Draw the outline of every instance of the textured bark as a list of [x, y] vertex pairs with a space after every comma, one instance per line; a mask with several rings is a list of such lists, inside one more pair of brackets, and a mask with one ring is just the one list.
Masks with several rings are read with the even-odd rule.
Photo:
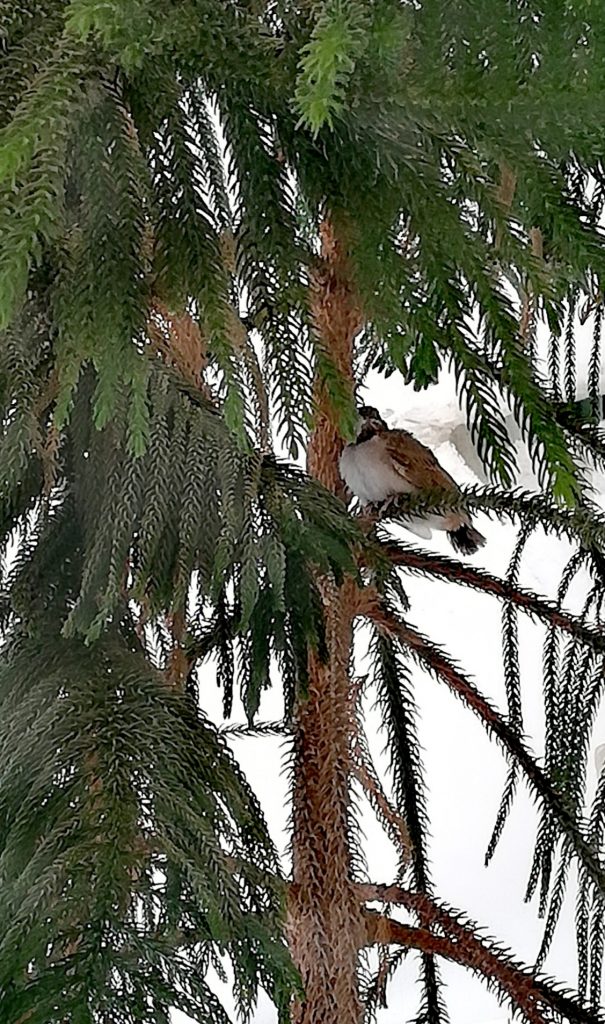
[[525, 1019], [533, 1024], [547, 1024], [554, 1019], [563, 1019], [581, 1024], [599, 1024], [598, 1013], [582, 1004], [581, 1000], [557, 989], [551, 982], [538, 976], [533, 969], [515, 960], [506, 949], [486, 937], [474, 922], [465, 920], [462, 916], [440, 905], [425, 894], [412, 892], [398, 885], [381, 885], [363, 884], [357, 887], [366, 900], [394, 903], [412, 912], [418, 920], [420, 927], [412, 926], [374, 912], [367, 912], [367, 944], [399, 944], [437, 955], [462, 965], [481, 976], [498, 989], [513, 1008], [522, 1012]]
[[[322, 262], [316, 274], [312, 292], [312, 312], [317, 333], [325, 353], [346, 380], [353, 386], [352, 360], [353, 340], [362, 323], [362, 314], [349, 278], [345, 243], [341, 233], [337, 234], [331, 221], [327, 220], [322, 227]], [[344, 488], [339, 472], [338, 464], [343, 442], [331, 404], [321, 382], [317, 381], [314, 394], [316, 411], [315, 426], [309, 446], [307, 462], [308, 472], [336, 494], [343, 494]]]
[[[293, 880], [289, 901], [289, 937], [292, 954], [302, 976], [306, 996], [294, 1009], [295, 1024], [359, 1024], [362, 1018], [357, 975], [359, 951], [365, 940], [364, 908], [351, 883], [350, 782], [352, 769], [351, 740], [354, 718], [350, 679], [352, 627], [356, 598], [353, 580], [338, 588], [326, 580], [319, 581], [325, 608], [329, 654], [327, 664], [312, 655], [308, 697], [300, 702], [296, 713], [293, 812]], [[352, 383], [352, 341], [360, 325], [360, 314], [347, 278], [346, 253], [330, 222], [323, 225], [323, 262], [315, 280], [312, 298], [315, 323], [327, 356]], [[315, 388], [316, 420], [308, 452], [308, 471], [337, 495], [342, 489], [337, 465], [343, 442], [327, 396], [318, 381]]]
[[[428, 928], [408, 925], [378, 914], [369, 914], [368, 919], [368, 944], [399, 944], [461, 964], [497, 984], [515, 1006], [523, 1011], [526, 1020], [532, 1024], [547, 1024], [553, 1018], [541, 1012], [540, 1005], [543, 1001], [530, 976], [504, 962], [498, 955], [490, 953], [480, 942], [471, 935], [451, 937], [447, 935], [437, 934]], [[590, 1024], [598, 1024], [593, 1020]]]

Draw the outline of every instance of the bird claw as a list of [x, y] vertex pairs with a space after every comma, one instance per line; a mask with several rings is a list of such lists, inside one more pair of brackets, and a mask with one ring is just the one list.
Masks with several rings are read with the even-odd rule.
[[392, 507], [396, 505], [397, 495], [393, 495], [381, 501], [377, 501], [369, 502], [364, 505], [364, 512], [373, 517], [380, 518], [384, 516]]
[[398, 495], [391, 495], [382, 501], [374, 503], [376, 515], [380, 517], [384, 517], [390, 514], [397, 509], [397, 501]]

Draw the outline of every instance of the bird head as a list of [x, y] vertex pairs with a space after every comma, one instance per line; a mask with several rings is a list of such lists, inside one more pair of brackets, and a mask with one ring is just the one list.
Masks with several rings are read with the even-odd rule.
[[388, 429], [387, 425], [376, 408], [369, 406], [362, 406], [357, 409], [358, 419], [357, 437], [362, 436], [368, 438], [372, 436], [378, 431]]

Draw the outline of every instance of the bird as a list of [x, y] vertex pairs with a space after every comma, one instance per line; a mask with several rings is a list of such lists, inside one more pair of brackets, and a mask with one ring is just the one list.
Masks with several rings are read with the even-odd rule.
[[[433, 452], [406, 430], [389, 428], [377, 409], [371, 406], [363, 406], [358, 409], [359, 423], [356, 441], [345, 446], [340, 457], [340, 474], [348, 489], [356, 496], [363, 507], [380, 507], [384, 510], [397, 495], [439, 490], [459, 494], [459, 487], [451, 476], [442, 468]], [[431, 528], [446, 531], [454, 550], [467, 555], [473, 554], [485, 544], [485, 538], [473, 526], [467, 512], [453, 510], [442, 515], [432, 515], [408, 521], [404, 524], [412, 532], [425, 539], [431, 537]]]

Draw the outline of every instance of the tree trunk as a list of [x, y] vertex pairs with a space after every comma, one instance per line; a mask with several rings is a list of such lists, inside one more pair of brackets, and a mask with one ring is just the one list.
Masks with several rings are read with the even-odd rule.
[[[362, 1014], [357, 975], [359, 954], [364, 934], [363, 909], [351, 886], [351, 735], [354, 715], [350, 697], [350, 666], [355, 587], [350, 579], [339, 588], [326, 579], [319, 581], [326, 615], [329, 660], [324, 664], [312, 655], [308, 696], [298, 704], [296, 718], [293, 811], [293, 878], [289, 908], [289, 933], [291, 950], [304, 982], [305, 997], [294, 1009], [295, 1024], [359, 1024]], [[316, 278], [312, 298], [315, 325], [328, 358], [352, 384], [352, 341], [362, 319], [347, 277], [346, 252], [330, 221], [325, 221], [322, 231], [323, 266]], [[316, 421], [308, 452], [308, 471], [335, 494], [343, 493], [337, 464], [343, 443], [327, 396], [319, 381], [316, 385]]]

